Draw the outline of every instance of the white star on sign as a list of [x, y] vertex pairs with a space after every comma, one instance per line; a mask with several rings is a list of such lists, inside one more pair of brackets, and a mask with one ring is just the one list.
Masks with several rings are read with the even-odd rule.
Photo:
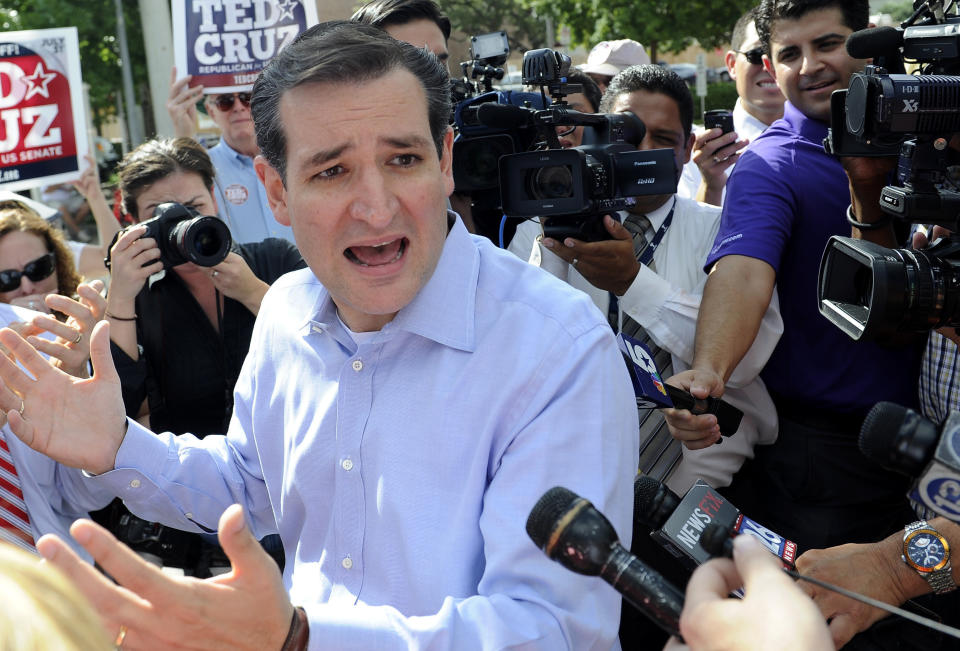
[[278, 20], [282, 20], [285, 18], [294, 21], [293, 12], [299, 3], [295, 0], [283, 0], [277, 4], [278, 10], [280, 8], [281, 14]]
[[55, 72], [45, 73], [42, 62], [38, 62], [37, 66], [32, 76], [25, 76], [21, 79], [29, 85], [25, 98], [25, 100], [30, 99], [33, 95], [40, 94], [45, 98], [49, 98], [49, 93], [48, 84], [58, 75]]

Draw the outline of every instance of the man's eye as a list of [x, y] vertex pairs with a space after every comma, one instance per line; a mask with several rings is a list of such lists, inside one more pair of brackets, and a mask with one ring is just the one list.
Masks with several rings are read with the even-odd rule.
[[342, 166], [336, 165], [320, 172], [315, 176], [322, 178], [331, 178], [337, 176], [343, 172]]
[[409, 166], [414, 164], [421, 159], [416, 155], [407, 153], [409, 154], [402, 154], [398, 155], [393, 159], [395, 163], [401, 166]]

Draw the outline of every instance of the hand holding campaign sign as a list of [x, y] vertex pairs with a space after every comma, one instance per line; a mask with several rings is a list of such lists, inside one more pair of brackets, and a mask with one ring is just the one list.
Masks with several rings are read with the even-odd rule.
[[183, 75], [192, 75], [190, 86], [203, 85], [206, 93], [222, 93], [248, 90], [265, 64], [281, 49], [307, 28], [317, 23], [316, 3], [312, 0], [173, 0], [172, 8], [176, 69]]
[[80, 159], [87, 151], [87, 137], [83, 107], [77, 29], [71, 28], [6, 32], [0, 36], [0, 189], [15, 190], [74, 180], [80, 177]]

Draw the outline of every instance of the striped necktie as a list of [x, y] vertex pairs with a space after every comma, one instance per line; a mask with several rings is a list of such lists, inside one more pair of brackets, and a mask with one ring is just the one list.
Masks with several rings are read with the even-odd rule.
[[[662, 413], [657, 409], [639, 408], [640, 434], [640, 472], [662, 481], [667, 478], [680, 460], [682, 453], [681, 444], [671, 436]], [[621, 329], [623, 333], [630, 336], [644, 344], [650, 351], [661, 377], [665, 379], [673, 374], [672, 358], [669, 352], [660, 348], [646, 332], [644, 328], [625, 313], [618, 316], [622, 324]], [[623, 221], [623, 225], [632, 235], [636, 259], [639, 261], [655, 235], [651, 222], [646, 216], [628, 213]], [[655, 271], [654, 263], [651, 258], [647, 266]]]
[[35, 552], [34, 540], [19, 478], [2, 429], [0, 429], [0, 541], [5, 541], [11, 543], [28, 551]]

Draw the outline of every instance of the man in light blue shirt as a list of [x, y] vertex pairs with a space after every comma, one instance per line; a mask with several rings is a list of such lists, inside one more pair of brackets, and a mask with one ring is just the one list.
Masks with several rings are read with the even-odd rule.
[[[83, 521], [72, 532], [124, 589], [113, 586], [75, 561], [59, 541], [45, 537], [40, 552], [74, 576], [113, 630], [139, 645], [159, 647], [199, 636], [226, 648], [301, 648], [322, 649], [615, 649], [621, 597], [601, 580], [572, 573], [549, 560], [527, 537], [523, 524], [540, 495], [559, 484], [595, 503], [629, 545], [638, 442], [635, 402], [625, 366], [605, 319], [585, 295], [468, 232], [444, 204], [453, 187], [446, 71], [436, 58], [364, 24], [326, 23], [307, 31], [273, 60], [255, 84], [253, 108], [261, 151], [257, 168], [278, 220], [290, 224], [309, 268], [278, 280], [265, 297], [236, 392], [233, 419], [226, 437], [157, 436], [124, 418], [102, 326], [93, 334], [94, 379], [75, 383], [34, 357], [26, 343], [7, 330], [0, 337], [38, 378], [33, 382], [6, 360], [0, 360], [0, 377], [21, 396], [32, 419], [18, 417], [19, 398], [0, 390], [14, 432], [39, 450], [96, 475], [89, 482], [115, 490], [139, 516], [194, 531], [218, 530], [235, 571], [206, 582], [165, 577], [142, 565], [100, 528]], [[281, 580], [244, 526], [238, 502], [255, 537], [279, 531], [288, 562]], [[74, 405], [86, 405], [83, 422], [74, 422]]]

